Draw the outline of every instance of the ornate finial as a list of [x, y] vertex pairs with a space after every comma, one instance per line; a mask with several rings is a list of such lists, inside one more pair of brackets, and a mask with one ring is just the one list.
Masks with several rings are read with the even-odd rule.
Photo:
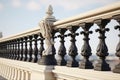
[[49, 5], [47, 10], [46, 13], [47, 15], [51, 16], [53, 13], [53, 9], [51, 5]]
[[49, 5], [47, 10], [46, 13], [47, 14], [45, 18], [46, 19], [51, 19], [56, 21], [55, 17], [53, 15], [52, 17], [53, 11], [53, 9], [51, 5]]

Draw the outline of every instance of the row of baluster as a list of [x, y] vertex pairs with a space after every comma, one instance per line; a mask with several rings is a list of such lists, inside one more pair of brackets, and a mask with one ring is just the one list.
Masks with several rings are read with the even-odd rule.
[[[67, 29], [63, 28], [55, 30], [52, 32], [53, 38], [60, 38], [61, 39], [60, 42], [61, 43], [58, 51], [58, 55], [62, 58], [60, 59], [62, 60], [54, 61], [54, 63], [51, 62], [51, 64], [49, 63], [47, 64], [51, 65], [59, 65], [64, 66], [66, 65], [70, 67], [78, 67], [86, 69], [92, 69], [104, 71], [110, 71], [111, 69], [109, 65], [105, 60], [108, 55], [108, 51], [107, 46], [105, 42], [106, 35], [105, 37], [106, 30], [107, 31], [109, 31], [109, 28], [105, 28], [106, 26], [110, 21], [110, 19], [97, 19], [99, 20], [95, 20], [94, 23], [83, 23], [78, 25], [80, 26], [69, 26]], [[3, 42], [0, 42], [0, 57], [1, 57], [18, 60], [32, 62], [36, 63], [37, 61], [39, 64], [40, 59], [45, 56], [43, 56], [42, 53], [44, 50], [44, 39], [40, 33], [38, 34], [36, 34], [23, 37], [16, 39]], [[88, 31], [95, 22], [99, 27], [99, 29], [96, 29], [96, 32], [99, 32], [99, 41], [100, 39], [97, 49], [97, 56], [101, 59], [96, 64], [94, 67], [91, 61], [89, 61], [89, 57], [93, 54], [91, 52], [91, 48], [89, 44], [90, 37], [89, 39], [89, 34], [92, 34], [92, 31]], [[84, 35], [84, 43], [82, 47], [81, 54], [84, 58], [84, 59], [80, 64], [76, 61], [75, 57], [78, 55], [77, 50], [76, 43], [75, 45], [76, 40], [75, 37], [79, 35], [76, 31], [79, 27], [82, 27], [83, 31], [80, 33]], [[64, 58], [66, 54], [66, 49], [64, 43], [65, 42], [64, 38], [68, 36], [72, 37], [71, 38], [71, 44], [69, 50], [69, 56], [73, 59], [70, 61], [66, 61]], [[116, 54], [119, 58], [120, 56], [120, 43], [119, 41], [117, 47], [116, 52]], [[113, 71], [115, 72], [119, 72], [120, 74], [120, 64], [118, 64]], [[114, 18], [120, 25], [120, 15], [116, 15], [118, 16], [114, 16]], [[54, 44], [52, 50], [53, 55], [50, 56], [54, 56], [51, 59], [55, 56], [56, 50], [55, 52]], [[70, 33], [67, 35], [65, 35], [65, 33], [68, 29], [71, 33]], [[56, 37], [55, 37], [55, 33], [58, 32], [61, 34]], [[119, 25], [115, 27], [115, 29], [119, 29], [120, 32], [120, 27]], [[40, 41], [40, 47], [38, 50], [38, 41]], [[34, 49], [33, 46], [33, 41], [34, 43]], [[119, 36], [120, 38], [120, 33]], [[29, 45], [29, 50], [28, 48]], [[47, 60], [46, 57], [45, 59]], [[54, 60], [56, 59], [52, 59]]]

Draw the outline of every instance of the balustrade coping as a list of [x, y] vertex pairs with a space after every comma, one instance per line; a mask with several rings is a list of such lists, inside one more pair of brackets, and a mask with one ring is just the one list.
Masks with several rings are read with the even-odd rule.
[[[13, 60], [2, 58], [0, 58], [0, 65], [5, 66], [9, 68], [15, 69], [21, 71], [28, 72], [32, 75], [32, 74], [37, 73], [38, 75], [38, 77], [35, 77], [35, 75], [33, 75], [34, 78], [42, 78], [39, 76], [46, 72], [52, 72], [52, 73], [54, 76], [55, 77], [58, 79], [73, 80], [119, 80], [120, 78], [120, 74], [114, 73], [113, 73], [110, 71], [95, 71], [92, 69], [86, 69], [88, 70], [84, 69], [74, 68], [63, 66], [51, 66], [39, 65], [35, 63], [30, 63], [21, 61]], [[30, 79], [33, 80], [38, 80], [38, 79]], [[44, 79], [47, 80], [49, 79]], [[39, 79], [40, 80], [42, 79]]]
[[[102, 18], [102, 19], [111, 18], [112, 18], [112, 16], [120, 14], [120, 1], [100, 8], [93, 10], [80, 14], [79, 15], [68, 18], [61, 20], [57, 21], [53, 23], [54, 29], [61, 28], [65, 28], [71, 25], [79, 25], [80, 23], [89, 22], [93, 22], [94, 20]], [[18, 38], [34, 34], [39, 33], [40, 33], [40, 30], [38, 25], [37, 27], [23, 32], [21, 33], [15, 34], [17, 35], [13, 35], [6, 37], [4, 37], [0, 39], [0, 42], [8, 41], [9, 40]]]

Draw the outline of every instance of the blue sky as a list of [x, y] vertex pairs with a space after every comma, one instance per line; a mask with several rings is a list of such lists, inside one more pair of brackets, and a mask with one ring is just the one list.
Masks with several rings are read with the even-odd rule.
[[[57, 19], [61, 20], [62, 19], [69, 17], [86, 12], [90, 10], [91, 10], [111, 4], [115, 2], [120, 1], [120, 0], [0, 0], [0, 31], [3, 32], [3, 36], [7, 36], [11, 35], [28, 30], [29, 29], [36, 28], [34, 27], [38, 26], [39, 21], [45, 16], [46, 9], [50, 3], [53, 6], [54, 14], [53, 14], [56, 18]], [[116, 35], [116, 39], [114, 39], [115, 42], [119, 42], [118, 41], [117, 35], [119, 33], [116, 31], [114, 31]], [[113, 44], [115, 48], [116, 43], [112, 43], [112, 46]], [[112, 51], [110, 52], [115, 52], [114, 51], [111, 50], [113, 48], [109, 49]], [[113, 40], [112, 37], [109, 39]], [[114, 20], [113, 23], [115, 22]], [[97, 35], [96, 38], [98, 37]], [[92, 42], [91, 44], [93, 44]]]

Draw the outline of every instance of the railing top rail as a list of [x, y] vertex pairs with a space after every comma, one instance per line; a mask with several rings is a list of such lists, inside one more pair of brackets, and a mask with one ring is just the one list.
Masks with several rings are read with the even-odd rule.
[[[79, 25], [80, 23], [87, 22], [91, 22], [95, 20], [96, 19], [104, 18], [102, 19], [106, 18], [110, 18], [114, 15], [120, 14], [120, 1], [118, 2], [117, 2], [113, 4], [100, 8], [94, 10], [81, 14], [79, 14], [79, 15], [68, 18], [58, 21], [54, 22], [53, 27], [54, 25], [55, 29], [60, 28], [65, 28], [71, 25]], [[40, 32], [40, 31], [39, 27], [36, 27], [36, 28], [23, 32], [18, 34], [7, 37], [4, 37], [0, 39], [0, 43], [1, 42], [9, 40], [18, 38], [29, 35], [35, 34]]]
[[24, 32], [13, 35], [6, 37], [1, 38], [0, 41], [1, 42], [9, 40], [15, 39], [26, 36], [34, 34], [41, 33], [38, 31], [40, 31], [39, 27], [38, 27], [25, 31]]
[[54, 23], [54, 26], [56, 26], [56, 28], [66, 27], [70, 25], [75, 25], [75, 24], [79, 25], [77, 23], [87, 22], [91, 22], [96, 19], [105, 18], [111, 18], [113, 15], [120, 14], [120, 1], [115, 3], [99, 8], [98, 8], [94, 10], [89, 11], [75, 16], [61, 20]]

